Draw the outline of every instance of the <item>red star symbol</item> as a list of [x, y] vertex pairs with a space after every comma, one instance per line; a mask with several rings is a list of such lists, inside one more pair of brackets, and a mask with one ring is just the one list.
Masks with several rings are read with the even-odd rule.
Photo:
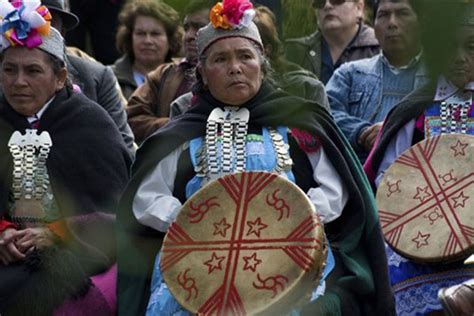
[[424, 202], [426, 198], [430, 197], [431, 195], [428, 191], [428, 186], [426, 186], [426, 187], [422, 189], [423, 188], [417, 187], [417, 192], [413, 199], [419, 199], [421, 202], [422, 203]]
[[244, 271], [249, 269], [254, 272], [256, 271], [256, 267], [263, 261], [259, 259], [257, 259], [257, 253], [253, 253], [253, 255], [249, 257], [245, 257], [245, 255], [243, 258], [245, 262], [245, 265], [243, 269]]
[[226, 237], [226, 232], [231, 226], [230, 224], [226, 223], [226, 219], [225, 218], [221, 218], [223, 219], [219, 222], [213, 224], [215, 229], [215, 230], [213, 234], [214, 236], [219, 234], [220, 235], [223, 237]]
[[208, 274], [212, 273], [215, 270], [222, 270], [222, 268], [221, 266], [222, 262], [225, 258], [225, 256], [221, 257], [218, 257], [215, 252], [213, 252], [211, 257], [212, 258], [207, 261], [204, 262], [204, 264], [208, 266]]
[[465, 150], [468, 145], [467, 143], [463, 143], [459, 140], [456, 141], [458, 142], [454, 145], [450, 147], [454, 152], [454, 157], [459, 156], [457, 155], [465, 156]]
[[417, 249], [423, 246], [427, 246], [429, 244], [428, 241], [430, 234], [423, 234], [419, 231], [417, 236], [411, 240], [417, 244]]
[[455, 208], [460, 206], [464, 208], [465, 207], [465, 203], [469, 198], [469, 196], [464, 196], [464, 192], [461, 192], [457, 197], [453, 197], [452, 199], [454, 202], [455, 203], [453, 207]]
[[268, 227], [268, 225], [262, 223], [260, 217], [258, 217], [254, 222], [248, 221], [247, 220], [247, 224], [249, 227], [249, 231], [248, 229], [247, 236], [248, 236], [253, 233], [258, 237], [260, 237], [260, 231]]

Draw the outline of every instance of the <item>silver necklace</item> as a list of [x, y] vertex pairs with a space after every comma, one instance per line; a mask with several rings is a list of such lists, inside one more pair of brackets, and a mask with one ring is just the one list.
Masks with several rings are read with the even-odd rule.
[[46, 192], [49, 185], [49, 177], [47, 172], [46, 163], [52, 143], [49, 133], [44, 130], [39, 136], [36, 130], [26, 128], [24, 136], [18, 130], [13, 133], [9, 141], [8, 145], [13, 158], [13, 178], [12, 189], [15, 200], [19, 200], [22, 197], [28, 200], [34, 199], [41, 200]]

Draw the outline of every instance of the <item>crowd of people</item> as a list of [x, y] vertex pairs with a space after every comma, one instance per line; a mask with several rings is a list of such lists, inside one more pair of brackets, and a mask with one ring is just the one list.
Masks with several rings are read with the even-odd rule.
[[[280, 36], [285, 7], [280, 2], [240, 0], [190, 0], [179, 13], [168, 0], [95, 1], [33, 0], [0, 0], [0, 315], [165, 315], [275, 313], [290, 315], [474, 315], [474, 263], [466, 258], [474, 254], [474, 202], [471, 198], [474, 121], [474, 2], [467, 0], [307, 0], [317, 19], [316, 31], [308, 36], [282, 40]], [[272, 246], [285, 229], [270, 224], [263, 207], [270, 205], [281, 212], [278, 222], [299, 203], [284, 199], [286, 188], [276, 188], [271, 199], [251, 191], [271, 186], [274, 176], [302, 193], [311, 210], [308, 224], [297, 226], [308, 234], [323, 226], [321, 244], [324, 261], [316, 278], [307, 281], [308, 265], [314, 270], [307, 239], [296, 240], [285, 236], [285, 246]], [[243, 204], [244, 215], [219, 205], [230, 199]], [[265, 250], [281, 248], [281, 261], [272, 263]], [[270, 267], [294, 271], [267, 277]], [[252, 187], [253, 175], [269, 179]], [[212, 234], [210, 241], [197, 241], [208, 229]], [[82, 50], [86, 41], [94, 47], [91, 55]], [[260, 199], [257, 209], [250, 209], [250, 198]], [[258, 243], [266, 244], [258, 251], [248, 251]], [[203, 203], [199, 198], [207, 193], [213, 196]], [[235, 282], [240, 268], [245, 278]], [[190, 268], [170, 271], [173, 266]], [[117, 50], [107, 50], [113, 41]], [[232, 236], [226, 249], [228, 233]]]

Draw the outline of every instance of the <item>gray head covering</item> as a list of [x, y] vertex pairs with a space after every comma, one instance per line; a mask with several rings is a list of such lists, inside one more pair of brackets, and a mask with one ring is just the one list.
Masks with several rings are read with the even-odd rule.
[[257, 27], [254, 22], [250, 22], [249, 26], [244, 26], [238, 29], [231, 29], [233, 30], [218, 28], [214, 28], [210, 22], [207, 26], [200, 28], [197, 34], [197, 42], [199, 58], [203, 55], [207, 48], [217, 41], [225, 38], [234, 37], [240, 37], [249, 39], [256, 43], [263, 50], [263, 44]]
[[51, 27], [49, 35], [41, 38], [43, 40], [42, 44], [37, 47], [38, 48], [56, 57], [62, 61], [64, 61], [65, 57], [65, 49], [64, 40], [59, 31], [52, 27]]
[[62, 61], [65, 59], [65, 47], [64, 40], [59, 31], [49, 25], [51, 17], [48, 9], [37, 0], [29, 1], [13, 1], [14, 4], [0, 0], [0, 27], [0, 53], [11, 47], [26, 47], [30, 49], [38, 48], [56, 57]]
[[197, 34], [197, 39], [198, 55], [201, 58], [209, 46], [219, 40], [231, 37], [239, 37], [248, 39], [254, 42], [263, 50], [263, 44], [257, 27], [252, 21], [255, 16], [252, 3], [248, 0], [223, 0], [222, 2], [218, 2], [210, 11], [209, 17], [211, 22], [206, 26], [200, 29]]

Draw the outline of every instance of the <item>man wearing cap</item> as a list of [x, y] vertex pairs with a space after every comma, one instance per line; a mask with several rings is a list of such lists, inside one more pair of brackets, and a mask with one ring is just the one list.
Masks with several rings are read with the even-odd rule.
[[381, 53], [371, 58], [346, 63], [336, 70], [326, 86], [326, 90], [334, 119], [350, 142], [363, 164], [374, 142], [383, 120], [389, 111], [406, 95], [414, 89], [423, 85], [427, 80], [427, 74], [421, 56], [420, 25], [416, 5], [416, 1], [406, 0], [395, 1], [391, 0], [381, 0], [376, 3], [374, 28], [376, 36], [381, 46]]
[[[119, 129], [126, 144], [131, 153], [134, 151], [134, 141], [133, 134], [127, 122], [127, 117], [123, 101], [116, 78], [111, 69], [97, 62], [66, 53], [66, 63], [71, 80], [87, 97], [101, 105], [109, 114]], [[50, 11], [52, 15], [52, 26], [59, 30], [64, 37], [66, 32], [76, 27], [79, 23], [77, 16], [65, 10], [64, 4], [64, 0], [44, 0], [43, 3]]]
[[314, 73], [325, 85], [334, 71], [341, 65], [346, 62], [356, 60], [373, 56], [379, 52], [379, 46], [372, 28], [363, 23], [364, 4], [364, 0], [312, 0], [312, 6], [315, 10], [317, 16], [318, 26], [318, 30], [312, 34], [303, 38], [288, 39], [285, 44], [285, 53], [289, 61], [294, 62]]
[[[128, 170], [132, 159], [113, 121], [103, 109], [82, 94], [74, 92], [67, 78], [64, 51], [64, 40], [58, 31], [48, 25], [51, 17], [47, 8], [38, 2], [17, 2], [0, 1], [0, 10], [5, 16], [0, 22], [0, 26], [5, 32], [0, 35], [0, 49], [1, 57], [0, 80], [3, 90], [0, 105], [0, 315], [50, 315], [64, 304], [92, 295], [79, 306], [87, 314], [113, 315], [115, 308], [106, 298], [106, 293], [99, 290], [92, 276], [108, 272], [115, 261], [115, 213], [119, 197], [128, 179]], [[67, 309], [66, 314], [73, 314], [80, 311]]]

